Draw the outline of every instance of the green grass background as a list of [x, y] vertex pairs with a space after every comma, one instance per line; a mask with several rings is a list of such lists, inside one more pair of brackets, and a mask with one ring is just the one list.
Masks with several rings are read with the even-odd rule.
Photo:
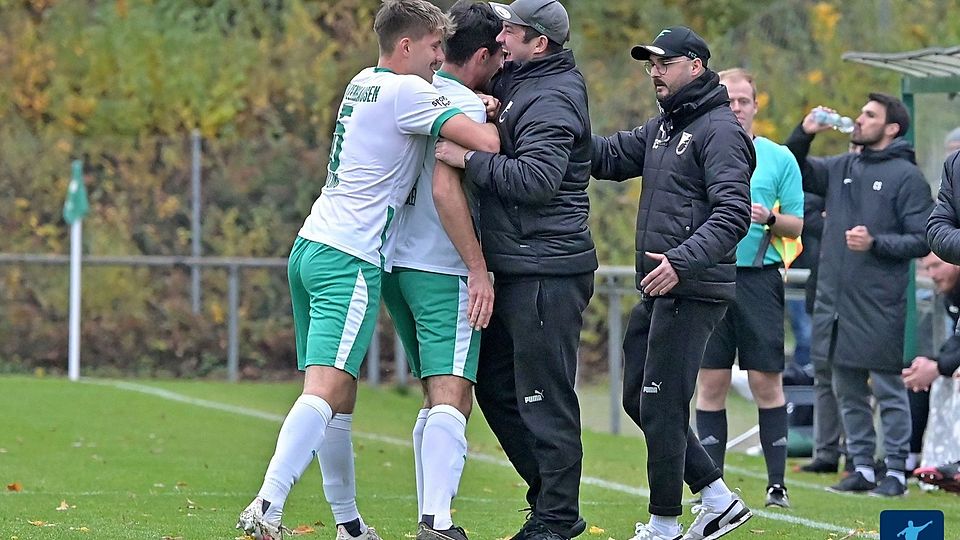
[[[112, 386], [110, 381], [72, 383], [50, 378], [4, 377], [0, 379], [0, 485], [19, 483], [23, 491], [0, 491], [0, 539], [190, 539], [237, 538], [233, 528], [237, 514], [257, 491], [276, 439], [280, 421], [213, 409]], [[411, 447], [405, 445], [420, 402], [417, 391], [362, 387], [354, 423], [359, 505], [364, 518], [387, 539], [413, 538], [416, 509]], [[514, 471], [502, 463], [502, 451], [477, 410], [469, 425], [470, 450], [496, 459], [469, 459], [453, 514], [474, 540], [498, 539], [510, 536], [521, 525], [524, 487]], [[793, 510], [769, 512], [875, 534], [883, 509], [942, 509], [946, 517], [947, 538], [960, 538], [960, 497], [943, 493], [925, 493], [913, 486], [908, 497], [898, 500], [831, 494], [821, 488], [837, 480], [834, 476], [787, 474]], [[609, 424], [609, 405], [605, 388], [584, 388], [584, 476], [639, 489], [646, 487], [643, 439], [599, 433]], [[301, 390], [298, 383], [230, 383], [184, 381], [128, 381], [138, 385], [282, 417]], [[599, 485], [586, 480], [581, 491], [582, 513], [594, 529], [582, 538], [626, 540], [633, 535], [633, 522], [647, 519], [646, 500], [635, 491], [627, 493]], [[302, 538], [333, 538], [335, 533], [323, 495], [319, 468], [314, 465], [305, 473], [286, 504], [285, 522], [288, 526], [309, 525], [317, 531]], [[763, 459], [733, 452], [728, 458], [727, 484], [740, 488], [748, 505], [761, 510], [765, 480]], [[730, 538], [841, 539], [845, 534], [757, 516]], [[734, 402], [735, 425], [748, 425], [752, 420], [748, 404]], [[623, 431], [636, 434], [635, 427], [627, 421]], [[378, 440], [365, 434], [391, 438], [396, 442]], [[70, 509], [56, 510], [63, 500]]]

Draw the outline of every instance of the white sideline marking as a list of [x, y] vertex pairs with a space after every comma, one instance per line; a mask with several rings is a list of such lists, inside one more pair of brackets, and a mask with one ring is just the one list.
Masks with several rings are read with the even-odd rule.
[[[131, 382], [89, 379], [83, 378], [81, 382], [151, 395], [168, 400], [280, 423], [285, 416], [248, 408], [192, 397], [166, 390]], [[753, 514], [767, 519], [801, 525], [809, 528], [846, 534], [853, 532], [851, 529], [837, 525], [784, 514], [751, 508]], [[649, 498], [649, 489], [631, 486], [594, 477], [582, 476], [581, 483], [617, 492], [634, 495], [644, 498]], [[376, 434], [354, 431], [354, 435], [360, 438], [376, 441], [398, 446], [412, 447], [412, 443], [408, 440]], [[469, 459], [504, 467], [513, 468], [509, 462], [496, 456], [470, 452]], [[852, 537], [879, 539], [878, 534], [859, 532]]]

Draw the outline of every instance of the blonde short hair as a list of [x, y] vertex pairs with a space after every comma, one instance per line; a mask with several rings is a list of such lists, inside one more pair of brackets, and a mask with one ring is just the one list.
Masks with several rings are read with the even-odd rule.
[[721, 82], [725, 80], [734, 81], [740, 81], [740, 80], [748, 82], [752, 89], [754, 102], [757, 98], [757, 91], [753, 76], [750, 72], [742, 68], [733, 68], [718, 72]]
[[405, 37], [416, 41], [427, 35], [439, 32], [443, 39], [450, 37], [455, 30], [455, 25], [450, 17], [444, 13], [436, 6], [425, 0], [383, 0], [382, 5], [375, 18], [374, 29], [378, 37], [379, 46], [381, 55], [392, 53], [399, 41]]

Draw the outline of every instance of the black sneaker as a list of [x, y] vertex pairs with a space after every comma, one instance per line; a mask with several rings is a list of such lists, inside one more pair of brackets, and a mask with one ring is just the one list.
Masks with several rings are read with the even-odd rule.
[[790, 508], [790, 505], [786, 487], [780, 484], [773, 484], [767, 487], [765, 506], [770, 507]]
[[877, 484], [869, 481], [864, 477], [862, 473], [856, 472], [844, 478], [836, 485], [826, 488], [829, 491], [836, 493], [861, 493], [870, 491], [877, 488]]
[[527, 539], [537, 522], [535, 517], [533, 507], [522, 509], [518, 511], [522, 512], [527, 512], [526, 521], [518, 532], [508, 540], [523, 540]]
[[551, 530], [538, 521], [528, 532], [527, 539], [530, 540], [569, 540], [569, 539]]
[[570, 534], [570, 538], [574, 538], [582, 534], [586, 530], [587, 524], [582, 518], [578, 518], [577, 522], [571, 527]]
[[905, 495], [908, 490], [906, 486], [893, 476], [887, 475], [880, 482], [878, 486], [869, 492], [869, 495], [879, 497], [901, 497]]
[[[880, 459], [875, 461], [874, 467], [875, 473], [877, 478], [881, 478], [887, 475], [888, 469], [884, 460]], [[882, 483], [881, 481], [877, 484]]]
[[838, 463], [834, 462], [829, 462], [825, 460], [821, 460], [820, 458], [815, 458], [810, 462], [799, 467], [799, 472], [816, 473], [836, 473], [839, 468]]

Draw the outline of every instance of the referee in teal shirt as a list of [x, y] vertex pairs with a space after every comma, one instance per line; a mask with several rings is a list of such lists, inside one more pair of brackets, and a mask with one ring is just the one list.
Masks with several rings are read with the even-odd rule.
[[779, 269], [783, 264], [781, 256], [771, 243], [773, 237], [797, 239], [802, 232], [804, 199], [800, 171], [795, 159], [787, 148], [753, 133], [753, 121], [758, 109], [756, 89], [752, 76], [742, 68], [720, 72], [721, 83], [727, 87], [731, 107], [744, 129], [752, 136], [757, 156], [757, 166], [751, 178], [752, 222], [747, 235], [737, 245], [736, 300], [730, 305], [708, 342], [699, 373], [696, 421], [700, 442], [719, 468], [723, 469], [727, 438], [726, 397], [731, 381], [731, 369], [736, 358], [741, 369], [748, 371], [749, 384], [758, 408], [760, 439], [767, 467], [768, 481], [765, 506], [790, 507], [784, 478], [787, 449], [787, 414], [782, 385], [782, 373], [784, 369], [784, 285]]

